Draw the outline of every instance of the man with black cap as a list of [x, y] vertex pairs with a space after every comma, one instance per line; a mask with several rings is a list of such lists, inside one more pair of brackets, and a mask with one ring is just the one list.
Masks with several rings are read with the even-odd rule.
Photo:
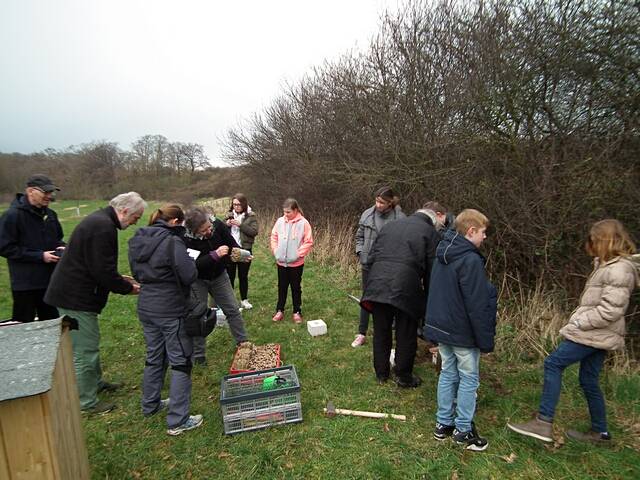
[[7, 258], [10, 275], [13, 300], [12, 320], [23, 322], [32, 322], [36, 316], [41, 320], [57, 318], [59, 313], [56, 308], [45, 303], [43, 299], [51, 276], [65, 245], [63, 241], [63, 230], [58, 220], [56, 212], [49, 208], [49, 204], [55, 200], [55, 192], [60, 190], [45, 174], [35, 174], [27, 180], [25, 193], [18, 193], [10, 207], [0, 219], [0, 255]]

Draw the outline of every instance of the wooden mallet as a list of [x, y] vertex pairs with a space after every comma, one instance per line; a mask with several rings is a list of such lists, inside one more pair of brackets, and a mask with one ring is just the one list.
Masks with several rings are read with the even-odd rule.
[[362, 411], [343, 409], [336, 409], [332, 401], [328, 401], [327, 407], [323, 409], [327, 417], [333, 417], [338, 414], [341, 415], [354, 416], [370, 418], [392, 418], [397, 420], [406, 421], [406, 415], [400, 415], [376, 412]]

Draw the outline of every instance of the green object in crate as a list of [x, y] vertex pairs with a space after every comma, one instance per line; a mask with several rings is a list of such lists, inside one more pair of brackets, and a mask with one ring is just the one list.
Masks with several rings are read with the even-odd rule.
[[263, 391], [270, 390], [286, 386], [287, 382], [285, 378], [275, 375], [263, 378], [263, 383], [262, 387]]

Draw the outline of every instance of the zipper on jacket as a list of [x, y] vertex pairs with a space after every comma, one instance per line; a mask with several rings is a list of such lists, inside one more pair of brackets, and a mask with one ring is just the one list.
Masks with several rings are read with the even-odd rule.
[[288, 224], [289, 228], [287, 233], [287, 237], [285, 240], [285, 246], [284, 259], [285, 267], [288, 267], [288, 252], [289, 240], [291, 236], [292, 223], [289, 223], [285, 221], [285, 228]]

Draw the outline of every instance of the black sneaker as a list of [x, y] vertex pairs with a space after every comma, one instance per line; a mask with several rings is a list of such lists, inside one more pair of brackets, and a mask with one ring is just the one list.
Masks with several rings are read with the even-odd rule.
[[97, 393], [105, 392], [112, 393], [116, 391], [124, 386], [124, 383], [120, 382], [116, 382], [112, 383], [103, 381], [103, 382], [99, 384], [98, 388]]
[[389, 376], [380, 375], [376, 375], [376, 380], [379, 385], [383, 385], [384, 384], [388, 381], [389, 377]]
[[396, 385], [401, 388], [415, 388], [419, 387], [422, 383], [422, 379], [417, 375], [413, 375], [409, 380], [398, 377], [395, 378]]
[[441, 441], [445, 440], [448, 437], [452, 436], [455, 429], [455, 427], [453, 426], [446, 425], [436, 422], [436, 426], [433, 435], [434, 439]]
[[457, 444], [465, 445], [465, 449], [476, 451], [482, 451], [486, 450], [488, 446], [488, 442], [486, 439], [479, 436], [476, 429], [474, 424], [472, 422], [472, 430], [467, 432], [461, 432], [455, 429], [453, 433], [453, 438]]

